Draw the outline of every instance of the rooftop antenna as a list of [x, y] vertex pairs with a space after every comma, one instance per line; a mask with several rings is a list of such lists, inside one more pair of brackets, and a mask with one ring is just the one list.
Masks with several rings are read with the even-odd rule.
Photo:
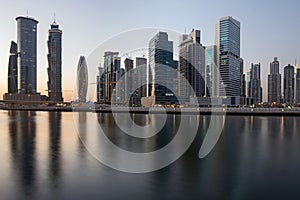
[[186, 28], [185, 26], [184, 32], [186, 35]]
[[54, 11], [54, 23], [56, 23], [56, 15]]
[[28, 8], [26, 12], [27, 16], [28, 18], [29, 13]]

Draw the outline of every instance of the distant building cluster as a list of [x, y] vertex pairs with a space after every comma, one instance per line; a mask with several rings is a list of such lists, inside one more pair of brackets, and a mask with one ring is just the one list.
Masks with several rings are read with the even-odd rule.
[[[174, 52], [173, 41], [169, 41], [168, 32], [159, 32], [150, 39], [148, 45], [148, 59], [144, 56], [133, 58], [127, 57], [122, 64], [120, 52], [108, 51], [104, 52], [103, 66], [98, 67], [97, 82], [97, 103], [136, 106], [175, 105], [200, 105], [207, 106], [212, 105], [243, 106], [265, 106], [278, 107], [284, 105], [292, 106], [300, 104], [300, 69], [295, 65], [287, 65], [284, 69], [283, 81], [279, 71], [280, 67], [277, 57], [270, 64], [270, 72], [268, 76], [268, 102], [263, 102], [263, 93], [261, 83], [261, 63], [252, 63], [249, 72], [244, 73], [244, 61], [240, 54], [240, 22], [230, 16], [221, 18], [216, 24], [215, 44], [204, 46], [201, 42], [201, 31], [194, 29], [188, 34], [182, 34], [179, 38], [178, 52]], [[38, 21], [29, 17], [17, 17], [17, 42], [11, 41], [8, 69], [8, 85], [7, 92], [4, 96], [4, 101], [46, 101], [56, 103], [63, 102], [62, 83], [62, 32], [55, 20], [50, 26], [47, 43], [48, 51], [47, 57], [48, 61], [48, 83], [48, 97], [37, 92], [37, 27]], [[88, 70], [85, 56], [80, 56], [77, 68], [75, 102], [86, 102], [88, 89]], [[174, 54], [178, 54], [178, 60], [174, 60]]]

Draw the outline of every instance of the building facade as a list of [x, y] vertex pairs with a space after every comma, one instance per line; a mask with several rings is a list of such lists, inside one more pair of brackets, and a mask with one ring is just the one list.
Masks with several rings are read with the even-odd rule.
[[8, 89], [8, 93], [10, 94], [14, 94], [18, 93], [18, 68], [17, 59], [18, 61], [17, 45], [16, 43], [12, 41], [11, 44], [10, 48], [10, 52], [8, 68], [8, 86], [7, 84]]
[[100, 66], [98, 68], [97, 83], [97, 102], [104, 102], [104, 84], [105, 86], [104, 81], [104, 68]]
[[280, 104], [281, 102], [281, 75], [279, 72], [279, 62], [276, 56], [273, 61], [270, 64], [270, 73], [268, 76], [268, 102], [271, 103], [275, 104]]
[[174, 78], [177, 75], [174, 69], [173, 60], [173, 42], [168, 40], [168, 34], [165, 32], [159, 32], [150, 40], [149, 45], [149, 70], [147, 70], [148, 81], [148, 85], [151, 85], [151, 88], [149, 93], [153, 96], [162, 97], [171, 94], [173, 89], [173, 84]]
[[249, 93], [250, 91], [249, 97], [253, 99], [253, 104], [256, 105], [262, 102], [262, 91], [260, 75], [260, 63], [256, 64], [251, 63], [250, 75], [249, 88]]
[[205, 95], [207, 97], [214, 97], [218, 96], [218, 86], [219, 80], [217, 66], [217, 50], [216, 45], [211, 45], [213, 46], [206, 46], [205, 49], [205, 86], [206, 90], [204, 91], [206, 92]]
[[295, 103], [299, 105], [300, 103], [300, 70], [297, 66], [297, 64], [295, 65], [296, 71], [296, 90], [295, 99]]
[[62, 92], [62, 32], [59, 28], [59, 25], [54, 21], [51, 25], [51, 29], [49, 30], [48, 41], [47, 40], [48, 48], [48, 70], [47, 68], [48, 74], [48, 83], [47, 81], [48, 89], [48, 96], [50, 101], [58, 102], [62, 102], [63, 101]]
[[293, 66], [289, 64], [288, 66], [284, 67], [284, 103], [287, 104], [293, 104], [294, 102], [294, 85], [295, 81], [294, 74], [294, 66]]
[[240, 66], [240, 22], [231, 17], [225, 17], [220, 19], [216, 26], [216, 42], [218, 59], [219, 71], [220, 75], [219, 86], [219, 96], [231, 96], [236, 97], [240, 96], [241, 81]]
[[77, 94], [76, 101], [81, 102], [83, 103], [87, 101], [86, 99], [87, 95], [88, 87], [88, 73], [87, 64], [84, 56], [80, 56], [80, 57], [77, 68]]
[[180, 76], [178, 80], [179, 96], [183, 96], [187, 97], [194, 96], [201, 97], [205, 95], [205, 49], [201, 43], [201, 35], [200, 30], [193, 29], [189, 35], [185, 34], [179, 37], [179, 70]]
[[26, 94], [35, 94], [37, 91], [37, 27], [38, 21], [32, 18], [20, 16], [16, 18], [17, 24], [17, 38], [18, 56], [19, 54], [18, 61], [18, 87], [19, 93]]

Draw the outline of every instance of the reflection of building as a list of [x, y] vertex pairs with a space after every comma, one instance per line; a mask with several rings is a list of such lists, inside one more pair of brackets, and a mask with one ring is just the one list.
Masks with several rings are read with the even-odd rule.
[[19, 56], [18, 65], [18, 88], [20, 93], [27, 94], [35, 94], [37, 91], [37, 27], [38, 21], [32, 18], [24, 17], [16, 17], [17, 23], [17, 44]]
[[279, 72], [279, 62], [277, 59], [277, 57], [275, 57], [273, 62], [271, 63], [270, 64], [270, 73], [268, 76], [268, 102], [271, 103], [281, 103], [281, 75]]
[[61, 102], [63, 101], [62, 94], [62, 32], [59, 28], [59, 25], [54, 21], [51, 25], [51, 29], [49, 30], [48, 43], [48, 76], [49, 80], [47, 84], [48, 84], [48, 93], [49, 99], [50, 101]]
[[8, 73], [8, 93], [12, 93], [14, 94], [18, 92], [18, 74], [17, 57], [18, 57], [17, 50], [17, 45], [16, 43], [12, 41], [11, 43], [10, 52], [11, 55], [9, 56]]
[[220, 19], [216, 26], [216, 42], [218, 54], [218, 60], [220, 77], [223, 81], [220, 81], [219, 96], [232, 96], [236, 97], [240, 96], [240, 86], [241, 82], [240, 65], [240, 22], [236, 20], [231, 17], [225, 17]]
[[165, 32], [159, 32], [150, 40], [149, 45], [149, 72], [148, 76], [149, 84], [151, 84], [151, 96], [158, 96], [160, 97], [165, 96], [171, 93], [173, 89], [173, 80], [176, 75], [173, 64], [173, 42], [168, 40], [168, 34]]
[[250, 94], [249, 92], [249, 97], [253, 99], [253, 104], [257, 105], [258, 104], [262, 102], [262, 90], [261, 86], [260, 71], [260, 63], [256, 64], [251, 64], [250, 77], [249, 85], [250, 89], [249, 87]]
[[87, 64], [84, 56], [80, 56], [79, 62], [77, 68], [77, 96], [76, 100], [77, 100], [80, 102], [86, 102], [87, 91], [88, 87], [88, 75]]
[[205, 94], [205, 49], [201, 43], [200, 30], [193, 30], [189, 35], [185, 34], [180, 37], [179, 42], [179, 72], [181, 76], [179, 78], [179, 96], [184, 96], [188, 97], [196, 95], [198, 97], [206, 95]]
[[218, 81], [217, 60], [217, 53], [216, 46], [214, 45], [210, 46], [205, 47], [205, 86], [206, 84], [205, 89], [205, 96], [209, 96], [213, 97], [218, 96]]
[[287, 104], [293, 104], [294, 102], [294, 66], [293, 66], [289, 64], [289, 65], [284, 68], [284, 102]]

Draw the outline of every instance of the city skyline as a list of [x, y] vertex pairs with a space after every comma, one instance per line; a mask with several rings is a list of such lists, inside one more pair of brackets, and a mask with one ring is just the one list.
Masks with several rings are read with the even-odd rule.
[[[46, 94], [47, 84], [47, 51], [46, 44], [49, 25], [53, 20], [53, 14], [55, 11], [57, 20], [65, 34], [63, 35], [63, 90], [74, 90], [76, 63], [79, 55], [88, 55], [97, 45], [113, 35], [129, 30], [141, 27], [163, 27], [175, 30], [182, 33], [193, 28], [201, 29], [203, 44], [205, 46], [214, 44], [214, 27], [219, 18], [226, 16], [232, 16], [241, 22], [241, 56], [244, 60], [244, 72], [248, 72], [251, 63], [261, 62], [263, 95], [263, 100], [267, 101], [267, 79], [265, 78], [269, 72], [269, 64], [275, 56], [280, 60], [280, 73], [283, 74], [283, 69], [286, 65], [294, 63], [295, 59], [300, 60], [297, 48], [300, 44], [300, 42], [296, 36], [300, 34], [299, 28], [296, 24], [297, 20], [296, 9], [299, 3], [291, 0], [289, 4], [279, 1], [268, 1], [262, 3], [258, 1], [240, 3], [237, 1], [229, 1], [239, 3], [231, 9], [229, 5], [224, 5], [223, 11], [216, 3], [207, 4], [203, 1], [194, 2], [202, 12], [198, 12], [192, 13], [198, 8], [191, 8], [182, 11], [182, 15], [175, 17], [174, 12], [170, 11], [166, 11], [163, 7], [167, 5], [174, 10], [180, 9], [180, 2], [163, 2], [162, 8], [155, 6], [156, 13], [149, 12], [146, 16], [142, 14], [154, 8], [155, 2], [148, 3], [148, 6], [142, 5], [134, 1], [130, 1], [126, 3], [120, 2], [116, 3], [116, 10], [120, 11], [106, 21], [100, 17], [108, 11], [104, 10], [112, 5], [99, 1], [84, 5], [80, 4], [69, 9], [66, 2], [60, 3], [47, 3], [43, 4], [30, 2], [13, 4], [7, 1], [5, 9], [1, 13], [2, 19], [7, 22], [0, 38], [0, 67], [5, 72], [1, 74], [0, 91], [1, 99], [3, 94], [7, 89], [7, 68], [9, 56], [9, 49], [11, 40], [16, 41], [16, 31], [14, 19], [20, 15], [26, 15], [26, 10], [29, 10], [28, 15], [33, 17], [39, 21], [38, 34], [38, 59], [37, 63], [38, 83], [38, 87], [37, 91]], [[132, 14], [126, 15], [124, 19], [120, 19], [124, 7], [132, 6], [141, 16], [139, 20]], [[95, 11], [89, 16], [82, 16], [78, 17], [72, 14], [82, 10], [89, 10]], [[288, 11], [287, 15], [278, 15], [270, 12], [277, 9], [278, 13]], [[70, 100], [73, 94], [65, 92], [66, 100]], [[99, 5], [99, 9], [103, 12], [98, 13], [95, 5]], [[253, 9], [257, 11], [255, 16], [250, 14]], [[77, 29], [78, 24], [82, 25], [82, 30]], [[290, 23], [283, 23], [289, 19]], [[148, 41], [144, 41], [146, 47]], [[286, 38], [281, 36], [286, 34]], [[276, 30], [272, 32], [272, 28]], [[64, 76], [67, 74], [72, 76]]]

